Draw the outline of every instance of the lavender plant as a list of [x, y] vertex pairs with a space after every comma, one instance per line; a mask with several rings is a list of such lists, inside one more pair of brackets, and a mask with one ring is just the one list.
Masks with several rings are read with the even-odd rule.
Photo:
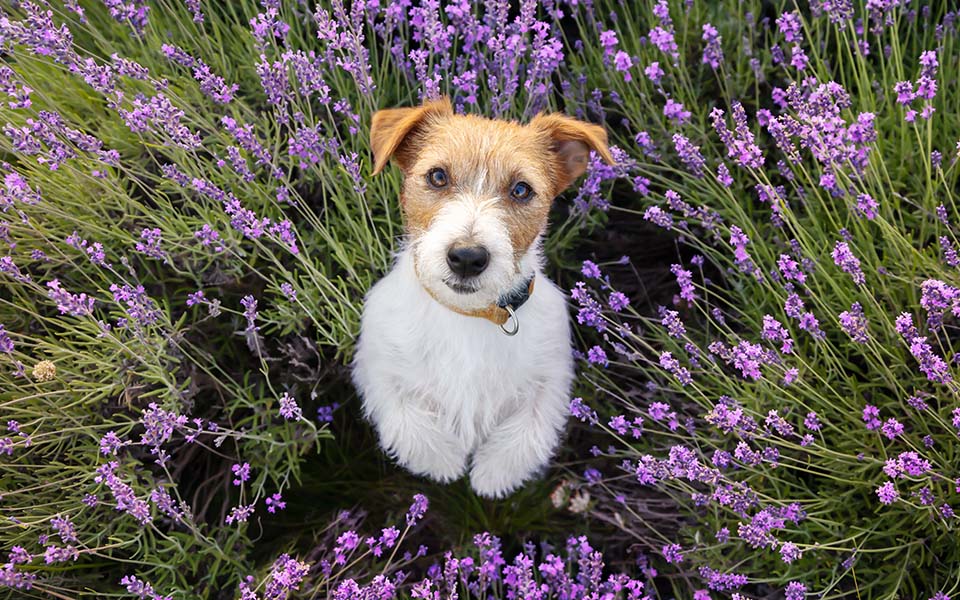
[[[811, 2], [809, 7], [784, 3], [771, 12], [748, 4], [720, 7], [659, 1], [651, 10], [631, 5], [609, 20], [613, 6], [602, 3], [575, 12], [583, 30], [592, 25], [600, 30], [570, 59], [588, 75], [587, 87], [597, 90], [590, 101], [621, 122], [618, 141], [633, 161], [625, 177], [637, 193], [609, 204], [609, 223], [636, 214], [676, 239], [672, 302], [650, 306], [617, 290], [632, 283], [620, 260], [587, 261], [572, 293], [587, 340], [584, 398], [573, 401], [574, 414], [607, 438], [593, 452], [607, 467], [588, 471], [575, 498], [596, 516], [635, 536], [660, 574], [670, 578], [677, 597], [757, 594], [769, 597], [948, 598], [960, 589], [956, 537], [958, 404], [955, 379], [957, 166], [957, 15], [939, 4]], [[647, 498], [666, 494], [684, 514], [679, 538], [644, 519]]]
[[519, 118], [553, 105], [550, 82], [564, 59], [556, 23], [529, 1], [516, 19], [505, 4], [396, 4], [328, 2], [315, 7], [293, 2], [55, 2], [27, 0], [5, 5], [0, 20], [0, 109], [2, 285], [0, 300], [0, 398], [5, 434], [0, 439], [3, 501], [0, 537], [6, 558], [0, 583], [13, 593], [67, 597], [123, 593], [142, 598], [285, 597], [309, 569], [293, 555], [278, 560], [260, 591], [245, 578], [258, 567], [253, 547], [261, 525], [279, 517], [300, 477], [304, 457], [330, 442], [330, 411], [346, 400], [319, 395], [349, 355], [365, 290], [388, 264], [397, 233], [397, 174], [367, 182], [367, 128], [373, 110], [447, 92], [460, 110], [491, 106], [495, 115]]
[[[429, 598], [854, 597], [948, 598], [960, 588], [954, 508], [957, 502], [955, 340], [960, 284], [957, 280], [957, 15], [936, 2], [655, 2], [357, 2], [23, 1], [5, 5], [0, 16], [0, 238], [5, 250], [0, 260], [0, 482], [0, 589], [12, 597], [255, 598]], [[590, 256], [571, 292], [583, 340], [584, 375], [572, 412], [602, 438], [587, 456], [583, 478], [563, 481], [552, 501], [630, 537], [636, 557], [611, 540], [606, 562], [636, 566], [610, 575], [599, 551], [579, 535], [527, 545], [508, 563], [497, 532], [448, 538], [445, 547], [420, 548], [414, 540], [427, 500], [418, 496], [401, 524], [366, 536], [358, 511], [336, 515], [307, 548], [293, 543], [265, 558], [255, 545], [262, 526], [281, 519], [303, 474], [304, 457], [332, 444], [330, 415], [350, 398], [324, 395], [351, 350], [363, 293], [388, 264], [399, 227], [396, 172], [368, 180], [367, 126], [374, 109], [449, 94], [457, 109], [522, 120], [548, 108], [607, 123], [618, 165], [593, 164], [577, 193], [561, 202], [547, 251], [554, 263], [571, 264], [571, 248], [595, 226], [639, 219], [677, 245], [676, 259], [664, 266], [673, 302], [654, 303], [632, 281], [648, 239], [634, 238], [628, 256]]]

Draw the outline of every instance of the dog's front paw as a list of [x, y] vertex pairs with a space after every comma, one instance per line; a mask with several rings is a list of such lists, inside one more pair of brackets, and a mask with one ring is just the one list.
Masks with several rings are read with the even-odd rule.
[[529, 469], [519, 469], [509, 460], [495, 454], [487, 452], [479, 452], [474, 458], [470, 474], [470, 482], [473, 489], [478, 495], [490, 498], [501, 498], [505, 497], [514, 491], [533, 475]]
[[404, 445], [388, 449], [389, 453], [393, 455], [401, 466], [416, 475], [424, 476], [442, 483], [447, 483], [458, 479], [464, 474], [467, 464], [467, 454], [453, 439], [443, 439], [438, 436], [431, 438], [408, 439]]

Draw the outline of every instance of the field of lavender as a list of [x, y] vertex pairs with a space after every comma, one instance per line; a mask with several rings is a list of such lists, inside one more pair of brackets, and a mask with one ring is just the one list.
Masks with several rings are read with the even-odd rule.
[[[290, 598], [377, 599], [901, 598], [939, 600], [960, 597], [960, 351], [960, 183], [960, 50], [957, 12], [938, 0], [660, 0], [640, 3], [609, 0], [356, 0], [13, 0], [0, 7], [0, 557], [0, 598], [279, 599]], [[370, 178], [369, 124], [374, 111], [448, 94], [457, 110], [525, 121], [540, 111], [561, 111], [608, 127], [616, 167], [595, 160], [574, 190], [556, 200], [546, 250], [549, 274], [570, 292], [579, 374], [565, 445], [545, 477], [503, 501], [480, 500], [463, 481], [444, 487], [403, 473], [380, 452], [346, 375], [365, 291], [387, 270], [401, 230], [397, 169]]]

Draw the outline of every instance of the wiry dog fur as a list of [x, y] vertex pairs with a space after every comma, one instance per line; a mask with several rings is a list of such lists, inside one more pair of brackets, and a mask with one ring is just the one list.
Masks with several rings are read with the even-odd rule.
[[[499, 497], [511, 492], [545, 465], [553, 454], [568, 413], [568, 398], [574, 370], [565, 296], [541, 271], [541, 241], [552, 200], [584, 172], [591, 149], [611, 163], [604, 129], [561, 115], [539, 115], [526, 125], [454, 113], [447, 98], [416, 107], [381, 110], [374, 115], [371, 132], [375, 174], [392, 158], [405, 175], [401, 199], [406, 237], [392, 270], [367, 294], [352, 375], [363, 400], [364, 411], [376, 427], [382, 447], [408, 470], [442, 482], [457, 479], [469, 468], [472, 487], [481, 495]], [[535, 274], [535, 291], [517, 312], [520, 333], [510, 338], [487, 319], [459, 314], [485, 308]], [[450, 282], [461, 283], [446, 262], [449, 248], [464, 245], [485, 247], [490, 255], [485, 270], [467, 282], [473, 293], [453, 290]], [[532, 187], [533, 195], [522, 203], [510, 195], [519, 180]], [[448, 183], [439, 190], [427, 177], [436, 168], [443, 168]]]

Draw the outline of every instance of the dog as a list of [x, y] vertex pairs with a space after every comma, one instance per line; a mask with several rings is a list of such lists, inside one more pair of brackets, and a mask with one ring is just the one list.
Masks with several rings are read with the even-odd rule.
[[365, 298], [359, 336], [351, 371], [367, 417], [374, 425], [382, 448], [407, 470], [443, 483], [458, 479], [468, 470], [473, 491], [484, 497], [502, 498], [536, 475], [551, 459], [566, 421], [574, 369], [570, 326], [565, 294], [543, 274], [541, 245], [553, 199], [586, 171], [591, 150], [613, 165], [604, 128], [560, 114], [538, 114], [527, 125], [455, 113], [447, 97], [418, 106], [380, 110], [373, 115], [370, 131], [374, 176], [392, 160], [404, 174], [400, 199], [406, 235], [390, 272], [373, 286]]

